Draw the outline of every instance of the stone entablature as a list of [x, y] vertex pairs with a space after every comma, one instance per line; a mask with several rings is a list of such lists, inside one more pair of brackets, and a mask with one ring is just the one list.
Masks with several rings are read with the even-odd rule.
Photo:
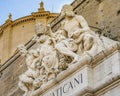
[[13, 22], [11, 25], [13, 27], [20, 24], [21, 23], [33, 21], [35, 21], [35, 17], [34, 19], [32, 15], [28, 15], [30, 16], [26, 16], [18, 19], [14, 21]]

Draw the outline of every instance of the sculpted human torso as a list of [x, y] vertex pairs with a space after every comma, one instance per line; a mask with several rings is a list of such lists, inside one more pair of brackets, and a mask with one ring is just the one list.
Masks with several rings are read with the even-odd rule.
[[47, 55], [52, 54], [52, 53], [54, 50], [53, 46], [49, 44], [50, 42], [50, 40], [47, 40], [41, 47], [41, 48], [40, 52], [42, 56], [46, 56]]
[[82, 28], [79, 22], [78, 22], [76, 17], [74, 18], [72, 18], [72, 19], [68, 21], [68, 20], [64, 22], [64, 26], [63, 29], [68, 33], [68, 37], [71, 38], [71, 37], [76, 30], [81, 29], [82, 29]]

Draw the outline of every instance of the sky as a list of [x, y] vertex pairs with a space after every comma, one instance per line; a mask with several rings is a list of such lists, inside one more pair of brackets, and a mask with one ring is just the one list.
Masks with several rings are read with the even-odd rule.
[[[9, 13], [13, 14], [12, 15], [12, 19], [15, 20], [21, 17], [23, 17], [29, 15], [33, 12], [37, 12], [39, 7], [41, 6], [39, 5], [41, 1], [41, 0], [0, 0], [0, 25], [2, 25], [8, 18]], [[50, 11], [54, 13], [59, 13], [61, 9], [64, 4], [70, 4], [75, 0], [42, 0], [44, 2], [44, 6], [46, 11]]]

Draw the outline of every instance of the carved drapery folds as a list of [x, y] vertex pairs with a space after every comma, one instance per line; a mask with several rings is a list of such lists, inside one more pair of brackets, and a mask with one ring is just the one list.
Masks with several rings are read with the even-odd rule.
[[23, 45], [18, 46], [18, 48], [23, 56], [27, 57], [26, 58], [27, 71], [19, 76], [19, 88], [26, 92], [25, 93], [24, 96], [33, 96], [30, 94], [48, 82], [56, 78], [59, 73], [67, 69], [72, 64], [81, 63], [82, 59], [86, 60], [85, 59], [85, 57], [86, 55], [92, 58], [96, 55], [103, 50], [105, 50], [109, 43], [110, 45], [114, 44], [115, 42], [100, 36], [91, 30], [90, 29], [86, 21], [82, 16], [74, 14], [72, 6], [68, 5], [64, 5], [61, 12], [61, 16], [65, 17], [65, 20], [62, 22], [61, 27], [62, 28], [58, 29], [54, 34], [52, 31], [50, 25], [45, 26], [40, 23], [36, 25], [35, 32], [36, 30], [36, 34], [33, 39], [34, 40], [39, 44], [39, 45], [37, 49], [26, 50], [25, 46]]

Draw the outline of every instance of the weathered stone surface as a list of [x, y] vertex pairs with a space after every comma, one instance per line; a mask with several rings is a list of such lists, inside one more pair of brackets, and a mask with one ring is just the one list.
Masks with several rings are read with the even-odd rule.
[[26, 67], [24, 63], [25, 62], [25, 58], [21, 57], [18, 57], [16, 60], [10, 63], [9, 62], [9, 67], [6, 68], [1, 72], [2, 74], [0, 78], [0, 87], [1, 85], [0, 89], [1, 91], [0, 92], [0, 96], [15, 96], [17, 95], [13, 92], [17, 92], [18, 96], [20, 96], [24, 93], [20, 90], [19, 91], [18, 84], [18, 75], [19, 75], [25, 71], [26, 69]]

